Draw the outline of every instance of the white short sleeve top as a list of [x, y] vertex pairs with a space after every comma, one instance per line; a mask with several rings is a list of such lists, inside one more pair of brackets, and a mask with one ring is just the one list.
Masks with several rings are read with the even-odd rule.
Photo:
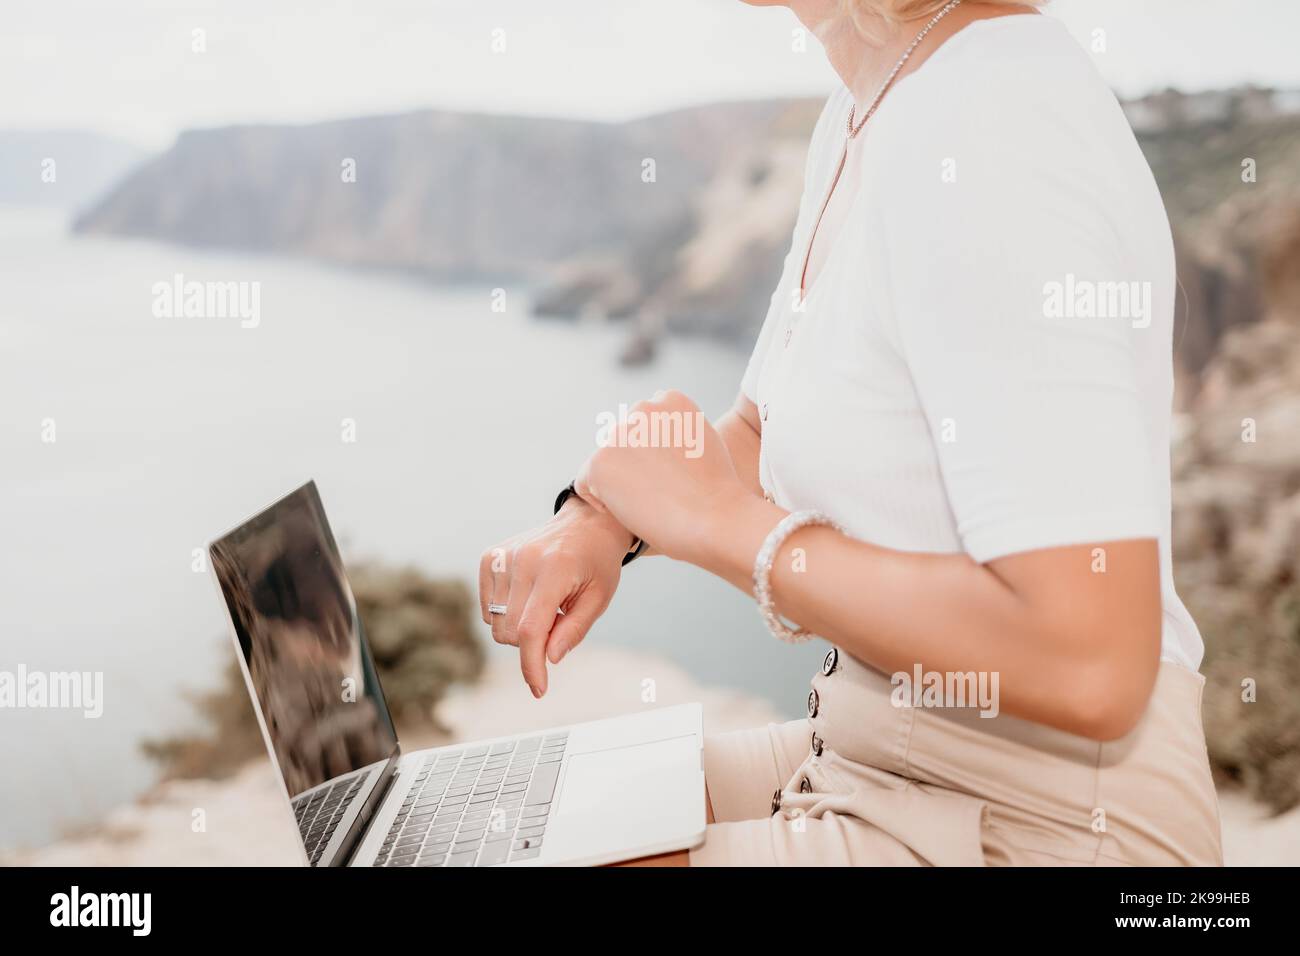
[[978, 20], [947, 40], [918, 70], [897, 82], [861, 134], [859, 191], [800, 307], [798, 292], [804, 253], [843, 149], [852, 95], [843, 87], [831, 95], [810, 145], [803, 201], [786, 265], [741, 386], [763, 419], [759, 478], [775, 501], [788, 509], [823, 509], [857, 537], [901, 551], [966, 552], [979, 562], [1033, 549], [1133, 538], [1158, 538], [1162, 568], [1164, 619], [1162, 657], [1196, 670], [1204, 652], [1198, 630], [1175, 591], [1170, 560], [1170, 436], [1175, 268], [1170, 228], [1154, 179], [1114, 96], [1064, 26], [1047, 15]]

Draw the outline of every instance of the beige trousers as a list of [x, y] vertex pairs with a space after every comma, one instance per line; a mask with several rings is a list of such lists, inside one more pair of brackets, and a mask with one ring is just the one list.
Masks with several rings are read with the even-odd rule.
[[706, 780], [717, 824], [709, 826], [705, 843], [690, 854], [694, 865], [1222, 865], [1217, 799], [1210, 774], [1201, 722], [1202, 676], [1169, 662], [1162, 662], [1148, 709], [1136, 728], [1121, 740], [1102, 743], [1004, 714], [982, 719], [976, 710], [894, 706], [889, 678], [840, 652], [834, 668], [813, 678], [808, 719], [706, 738], [704, 753]]

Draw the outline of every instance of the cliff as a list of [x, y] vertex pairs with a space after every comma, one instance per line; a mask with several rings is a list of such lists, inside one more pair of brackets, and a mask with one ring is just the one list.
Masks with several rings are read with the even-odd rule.
[[244, 126], [184, 132], [170, 150], [138, 168], [75, 223], [78, 231], [148, 237], [183, 243], [306, 255], [337, 263], [411, 270], [442, 279], [477, 277], [541, 279], [576, 256], [627, 257], [644, 253], [643, 236], [683, 234], [690, 203], [722, 161], [771, 128], [789, 107], [779, 102], [706, 106], [622, 124], [433, 112], [344, 120], [305, 126]]
[[[645, 338], [665, 328], [720, 336], [747, 346], [761, 320], [785, 250], [801, 186], [804, 146], [821, 104], [816, 100], [716, 104], [618, 124], [429, 111], [298, 126], [242, 126], [183, 133], [171, 149], [135, 170], [75, 223], [81, 232], [141, 236], [177, 242], [303, 255], [347, 265], [401, 269], [443, 280], [525, 281], [536, 288], [539, 315], [636, 317]], [[1200, 377], [1227, 329], [1259, 319], [1261, 270], [1273, 239], [1300, 215], [1300, 96], [1245, 89], [1190, 95], [1169, 91], [1125, 104], [1164, 195], [1178, 239], [1183, 297], [1179, 312], [1179, 397], [1185, 407], [1199, 387]], [[1243, 181], [1244, 161], [1253, 161], [1254, 181]]]

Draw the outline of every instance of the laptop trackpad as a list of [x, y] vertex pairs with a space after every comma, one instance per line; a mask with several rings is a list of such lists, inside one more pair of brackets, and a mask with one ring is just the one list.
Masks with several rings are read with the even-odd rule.
[[595, 752], [574, 755], [568, 760], [557, 812], [558, 817], [576, 814], [590, 815], [613, 811], [621, 815], [636, 814], [639, 809], [652, 810], [662, 797], [663, 787], [678, 785], [672, 774], [699, 770], [699, 745], [695, 734], [681, 737]]

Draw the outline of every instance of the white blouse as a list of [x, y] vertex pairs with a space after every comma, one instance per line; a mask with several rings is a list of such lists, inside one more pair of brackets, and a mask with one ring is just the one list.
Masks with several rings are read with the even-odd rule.
[[1159, 538], [1163, 592], [1162, 657], [1196, 671], [1204, 650], [1198, 630], [1175, 591], [1170, 560], [1170, 431], [1175, 270], [1171, 232], [1155, 182], [1118, 103], [1086, 55], [1057, 20], [1040, 14], [977, 21], [956, 34], [888, 92], [855, 151], [860, 186], [800, 309], [798, 291], [805, 252], [841, 154], [852, 96], [844, 87], [831, 95], [814, 132], [792, 248], [741, 386], [763, 419], [759, 479], [782, 508], [824, 510], [859, 538], [893, 549], [946, 553], [964, 551], [980, 562], [1032, 549], [1133, 538]]

